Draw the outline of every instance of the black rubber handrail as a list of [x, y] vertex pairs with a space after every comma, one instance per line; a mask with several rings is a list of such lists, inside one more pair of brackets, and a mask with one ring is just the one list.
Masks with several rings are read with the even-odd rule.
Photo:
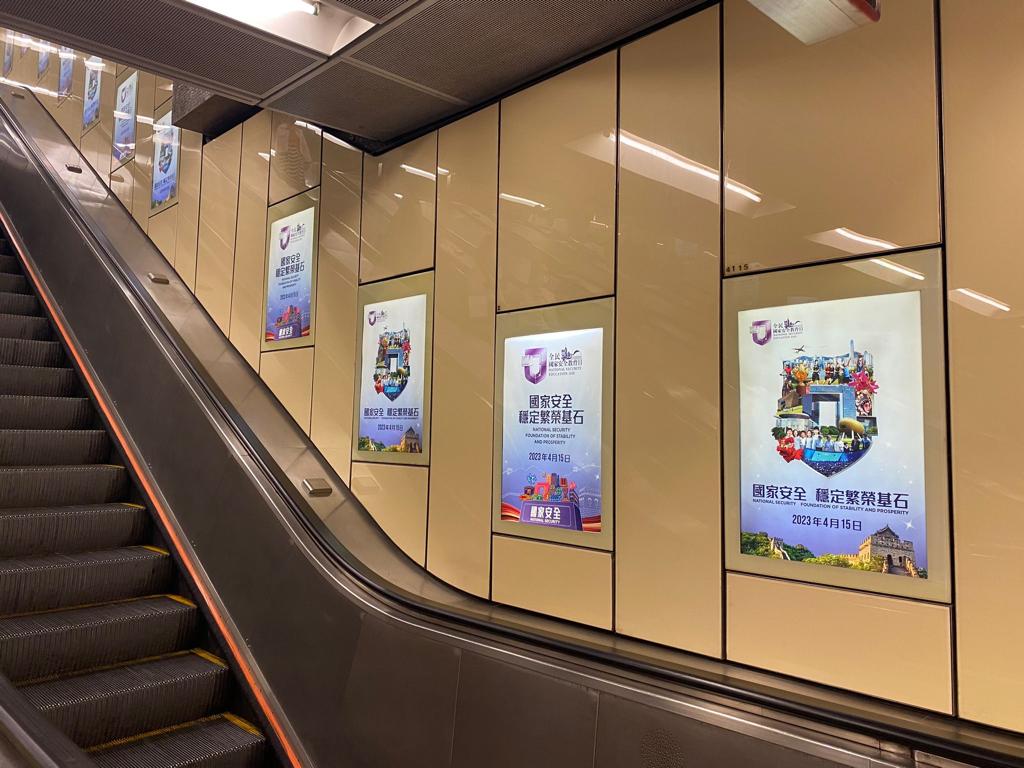
[[15, 747], [23, 761], [11, 768], [96, 768], [87, 754], [55, 726], [37, 709], [29, 703], [12, 683], [4, 676], [0, 674], [0, 737]]

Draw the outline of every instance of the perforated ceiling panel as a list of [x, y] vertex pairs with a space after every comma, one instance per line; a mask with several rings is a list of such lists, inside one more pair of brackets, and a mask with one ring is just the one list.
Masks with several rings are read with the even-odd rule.
[[518, 0], [511, 2], [488, 0], [437, 0], [382, 31], [349, 55], [355, 59], [440, 92], [474, 103], [509, 89], [596, 48], [601, 47], [697, 4], [697, 0], [646, 0], [642, 2], [615, 0]]
[[383, 141], [416, 129], [462, 109], [460, 105], [446, 101], [370, 72], [365, 71], [342, 60], [322, 70], [313, 78], [286, 94], [267, 103], [271, 108], [303, 116], [315, 122], [371, 139]]
[[377, 22], [383, 21], [408, 6], [412, 5], [417, 0], [327, 0], [334, 4]]
[[129, 3], [88, 0], [3, 0], [0, 4], [0, 22], [51, 41], [72, 45], [125, 62], [207, 86], [219, 92], [253, 101], [267, 95], [323, 59], [317, 55], [218, 20], [214, 17], [160, 0], [133, 0]]

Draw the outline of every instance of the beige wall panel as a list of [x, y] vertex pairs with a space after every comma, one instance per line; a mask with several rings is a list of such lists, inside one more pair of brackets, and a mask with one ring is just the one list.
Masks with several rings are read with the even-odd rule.
[[[959, 689], [961, 716], [1009, 729], [1024, 730], [1024, 709], [1019, 701], [1024, 675], [1020, 660], [1024, 639], [1024, 618], [1019, 597], [1024, 593], [1024, 572], [1021, 568], [1021, 543], [1024, 539], [1024, 519], [1021, 515], [1024, 482], [1019, 463], [1019, 430], [1015, 418], [977, 418], [977, 403], [1016, 403], [1024, 373], [1022, 358], [1024, 290], [1017, 254], [1024, 229], [1016, 187], [1024, 169], [1019, 137], [1024, 129], [1024, 105], [1016, 96], [1024, 66], [1024, 53], [1017, 34], [1024, 23], [1024, 5], [1015, 0], [943, 1], [943, 30], [948, 260], [950, 366]], [[966, 290], [995, 301], [1006, 309], [975, 299]], [[1000, 359], [998, 374], [992, 372], [993, 353]]]
[[377, 157], [364, 156], [364, 197], [360, 275], [360, 282], [367, 282], [427, 269], [433, 267], [436, 195], [437, 133], [435, 132]]
[[273, 204], [320, 185], [322, 149], [321, 130], [298, 118], [277, 112], [272, 112], [272, 142], [270, 166], [269, 202]]
[[269, 152], [271, 140], [271, 113], [264, 110], [242, 124], [242, 137], [237, 226], [230, 317], [230, 339], [236, 348], [255, 370], [259, 371], [261, 344], [264, 332], [263, 306], [266, 259], [267, 196], [270, 171]]
[[203, 148], [201, 135], [187, 130], [181, 130], [180, 136], [178, 208], [178, 228], [176, 242], [175, 268], [181, 278], [191, 290], [195, 290], [198, 241], [201, 179]]
[[149, 219], [148, 235], [171, 266], [175, 264], [176, 242], [178, 226], [178, 206], [172, 206]]
[[[674, 24], [621, 50], [621, 132], [632, 141], [620, 147], [619, 244], [616, 337], [627, 340], [655, 337], [674, 354], [658, 360], [658, 376], [650, 376], [651, 343], [624, 343], [617, 346], [616, 459], [617, 482], [616, 628], [623, 633], [709, 655], [721, 655], [721, 589], [718, 335], [707, 331], [718, 324], [719, 244], [718, 183], [639, 149], [635, 143], [717, 170], [719, 155], [719, 103], [718, 8], [713, 8]], [[665, 432], [683, 436], [680, 441], [664, 441]]]
[[354, 392], [353, 372], [357, 363], [359, 238], [360, 225], [362, 153], [329, 137], [324, 138], [316, 307], [317, 317], [311, 438], [339, 475], [347, 482], [350, 476], [351, 463]]
[[358, 462], [352, 462], [351, 490], [385, 532], [403, 552], [420, 565], [424, 565], [426, 544], [428, 468]]
[[134, 177], [135, 192], [133, 200], [132, 214], [143, 230], [147, 231], [150, 209], [152, 182], [153, 138], [152, 122], [154, 115], [153, 105], [155, 90], [155, 76], [140, 70], [137, 89], [136, 156], [127, 169]]
[[195, 294], [225, 334], [229, 331], [232, 284], [238, 205], [242, 126], [236, 127], [207, 144], [203, 150], [201, 196], [199, 214], [199, 237], [196, 273]]
[[951, 645], [950, 610], [947, 606], [758, 577], [730, 574], [727, 580], [727, 659], [734, 661], [894, 701], [946, 713], [952, 712]]
[[133, 195], [135, 183], [134, 176], [127, 167], [121, 167], [116, 170], [111, 172], [109, 178], [109, 187], [129, 212], [131, 212], [133, 204]]
[[493, 106], [440, 130], [437, 166], [448, 171], [439, 175], [435, 291], [431, 481], [427, 563], [429, 571], [463, 590], [486, 597], [489, 589], [490, 523], [494, 375], [498, 108]]
[[615, 165], [616, 100], [616, 53], [612, 52], [503, 100], [501, 107], [498, 292], [498, 307], [505, 310], [611, 294], [614, 287]]
[[154, 108], [156, 109], [161, 107], [173, 97], [173, 81], [169, 79], [158, 76], [155, 77], [155, 87]]
[[879, 21], [809, 46], [799, 41], [746, 0], [726, 0], [723, 10], [725, 69], [725, 155], [727, 166], [725, 265], [735, 271], [840, 258], [853, 254], [937, 242], [939, 238], [938, 155], [933, 0], [902, 0], [885, 4]]
[[313, 367], [313, 348], [302, 348], [263, 353], [261, 357], [259, 369], [260, 376], [292, 417], [305, 432], [309, 432]]
[[493, 536], [493, 566], [492, 599], [498, 602], [606, 629], [612, 629], [612, 557], [610, 553], [506, 536]]

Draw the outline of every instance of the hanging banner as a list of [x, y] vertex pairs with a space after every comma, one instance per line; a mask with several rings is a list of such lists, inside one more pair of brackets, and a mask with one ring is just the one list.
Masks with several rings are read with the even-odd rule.
[[506, 338], [504, 342], [501, 521], [577, 531], [598, 532], [602, 531], [602, 436], [603, 328], [595, 328]]
[[928, 577], [921, 316], [920, 293], [906, 292], [739, 311], [740, 493], [741, 553], [797, 563], [817, 564], [924, 579]]
[[38, 79], [42, 79], [49, 70], [50, 60], [50, 49], [48, 45], [41, 42], [38, 51], [38, 62], [37, 75]]
[[293, 214], [271, 221], [269, 229], [270, 235], [266, 289], [264, 349], [275, 349], [284, 346], [293, 346], [310, 336], [312, 324], [312, 307], [315, 237], [315, 207], [311, 206]]
[[67, 97], [71, 94], [73, 82], [73, 75], [75, 56], [73, 49], [61, 46], [59, 53], [58, 98], [63, 99]]
[[172, 124], [172, 113], [169, 109], [164, 115], [153, 122], [153, 177], [151, 195], [151, 211], [168, 206], [176, 201], [178, 188], [177, 189], [180, 140], [180, 130]]
[[115, 111], [113, 149], [113, 156], [115, 163], [121, 163], [134, 156], [136, 140], [136, 100], [138, 73], [134, 72], [123, 82], [117, 88]]
[[425, 364], [429, 352], [427, 345], [427, 294], [417, 294], [394, 299], [365, 303], [362, 312], [361, 372], [359, 383], [358, 451], [373, 454], [383, 453], [424, 454], [425, 384], [428, 369]]
[[6, 78], [10, 75], [13, 65], [13, 58], [14, 46], [8, 39], [4, 44], [2, 72], [3, 77]]
[[87, 130], [99, 120], [99, 113], [102, 79], [102, 62], [97, 59], [93, 58], [85, 61], [85, 83], [83, 101], [83, 130]]

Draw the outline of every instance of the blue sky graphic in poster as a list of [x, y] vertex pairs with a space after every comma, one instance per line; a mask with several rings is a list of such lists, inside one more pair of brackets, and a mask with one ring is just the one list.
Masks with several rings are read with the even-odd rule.
[[13, 43], [8, 40], [4, 44], [4, 48], [2, 74], [5, 78], [9, 76], [13, 66], [13, 57], [14, 47]]
[[94, 58], [86, 61], [85, 70], [85, 82], [83, 102], [83, 129], [87, 129], [99, 120], [99, 112], [102, 78], [102, 62]]
[[48, 71], [50, 63], [50, 48], [46, 43], [41, 43], [38, 52], [38, 67], [37, 72], [38, 78], [42, 78]]
[[151, 208], [155, 209], [164, 204], [174, 200], [177, 195], [178, 162], [179, 154], [179, 129], [172, 124], [172, 113], [168, 111], [153, 123], [153, 142], [154, 148]]
[[741, 553], [749, 555], [927, 579], [923, 381], [920, 295], [908, 292], [739, 311]]
[[132, 157], [135, 151], [136, 133], [136, 98], [138, 74], [136, 71], [117, 87], [114, 117], [113, 157], [116, 162], [120, 162]]
[[507, 338], [504, 346], [501, 520], [576, 531], [600, 532], [602, 524], [602, 433], [603, 329], [595, 328]]
[[311, 328], [311, 309], [315, 208], [310, 207], [294, 214], [273, 221], [270, 228], [265, 328], [265, 341], [269, 343], [291, 341], [309, 336]]
[[70, 95], [72, 89], [75, 55], [73, 49], [66, 47], [61, 47], [59, 53], [59, 58], [58, 97], [64, 98]]
[[378, 452], [423, 453], [424, 363], [425, 358], [427, 297], [424, 293], [410, 296], [368, 304], [364, 308], [363, 315], [359, 405], [360, 409], [358, 447], [360, 451]]

